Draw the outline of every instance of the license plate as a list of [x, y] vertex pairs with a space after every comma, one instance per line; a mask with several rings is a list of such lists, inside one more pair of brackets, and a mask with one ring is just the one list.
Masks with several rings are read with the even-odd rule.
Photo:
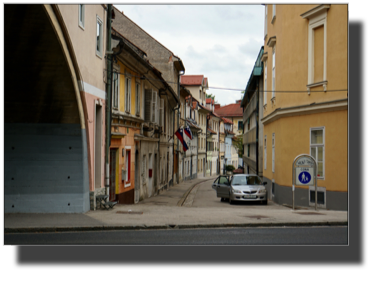
[[244, 198], [247, 199], [254, 199], [258, 196], [254, 195], [245, 195]]

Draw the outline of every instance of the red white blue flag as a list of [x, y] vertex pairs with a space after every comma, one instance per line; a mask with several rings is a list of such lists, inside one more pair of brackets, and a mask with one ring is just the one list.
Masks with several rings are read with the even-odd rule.
[[185, 127], [184, 131], [186, 135], [190, 138], [191, 141], [192, 139], [192, 133], [188, 125], [187, 127]]
[[183, 130], [181, 126], [175, 133], [175, 134], [177, 137], [181, 142], [183, 146], [183, 150], [185, 153], [188, 149], [188, 147], [185, 141], [184, 142], [183, 134]]

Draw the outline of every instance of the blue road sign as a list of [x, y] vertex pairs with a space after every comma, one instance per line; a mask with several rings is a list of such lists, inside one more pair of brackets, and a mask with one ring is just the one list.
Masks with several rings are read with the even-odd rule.
[[309, 183], [312, 177], [311, 176], [309, 172], [304, 171], [300, 173], [298, 177], [299, 181], [303, 184], [305, 184]]

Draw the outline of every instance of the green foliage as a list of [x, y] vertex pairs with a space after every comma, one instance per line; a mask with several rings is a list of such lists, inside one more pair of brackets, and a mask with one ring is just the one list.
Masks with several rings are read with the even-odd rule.
[[232, 144], [236, 149], [238, 153], [239, 158], [241, 158], [243, 154], [244, 149], [243, 142], [243, 136], [241, 135], [239, 136], [237, 136], [236, 140], [234, 140], [233, 139]]
[[226, 171], [232, 171], [236, 169], [233, 165], [226, 165]]

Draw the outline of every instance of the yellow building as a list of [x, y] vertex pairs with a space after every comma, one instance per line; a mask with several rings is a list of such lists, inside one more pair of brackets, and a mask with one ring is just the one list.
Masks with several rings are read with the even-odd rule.
[[[262, 121], [264, 128], [263, 146], [264, 150], [263, 176], [268, 185], [269, 198], [278, 203], [292, 203], [292, 162], [298, 154], [309, 154], [316, 159], [318, 166], [318, 189], [317, 202], [320, 208], [339, 210], [347, 210], [348, 174], [348, 11], [347, 5], [265, 5], [265, 25], [264, 52], [262, 57], [264, 82], [263, 103], [264, 111]], [[315, 200], [314, 187], [297, 187], [295, 193], [295, 206], [314, 206]]]

